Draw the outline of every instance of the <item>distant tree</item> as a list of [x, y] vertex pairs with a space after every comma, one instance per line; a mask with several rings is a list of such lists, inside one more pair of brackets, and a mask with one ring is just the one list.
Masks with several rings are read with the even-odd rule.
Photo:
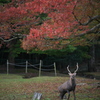
[[8, 3], [12, 1], [13, 0], [0, 0], [0, 3], [4, 4], [2, 3]]

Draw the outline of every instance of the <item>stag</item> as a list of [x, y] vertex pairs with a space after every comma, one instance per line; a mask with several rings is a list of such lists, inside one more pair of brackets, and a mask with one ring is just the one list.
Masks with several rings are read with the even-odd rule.
[[71, 71], [69, 69], [69, 64], [67, 68], [67, 69], [69, 73], [70, 79], [58, 87], [58, 90], [60, 94], [60, 99], [62, 100], [63, 99], [65, 94], [68, 93], [68, 97], [67, 100], [69, 100], [70, 96], [70, 92], [73, 91], [74, 99], [75, 100], [76, 100], [75, 93], [76, 82], [75, 81], [76, 72], [78, 71], [78, 62], [76, 66], [77, 66], [77, 69], [73, 72], [75, 73], [71, 73]]

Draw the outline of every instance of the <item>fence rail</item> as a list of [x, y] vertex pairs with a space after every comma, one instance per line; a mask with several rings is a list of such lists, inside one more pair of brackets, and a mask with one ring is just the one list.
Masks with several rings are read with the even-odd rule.
[[10, 63], [7, 59], [7, 74], [9, 74], [9, 67], [10, 69], [9, 65], [17, 66], [24, 67], [25, 67], [25, 73], [28, 73], [28, 68], [31, 67], [35, 68], [35, 69], [39, 70], [39, 78], [41, 75], [41, 71], [53, 71], [54, 69], [55, 76], [57, 76], [56, 65], [55, 61], [54, 64], [48, 65], [43, 65], [43, 63], [41, 59], [39, 64], [34, 64], [34, 65], [27, 61], [26, 62], [18, 63]]

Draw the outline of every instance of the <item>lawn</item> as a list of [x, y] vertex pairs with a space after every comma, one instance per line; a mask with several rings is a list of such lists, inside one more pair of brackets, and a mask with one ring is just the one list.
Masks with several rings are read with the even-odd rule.
[[[59, 100], [59, 93], [57, 91], [58, 86], [67, 80], [68, 80], [69, 77], [66, 74], [66, 78], [64, 74], [64, 76], [59, 76], [55, 77], [51, 76], [46, 76], [36, 77], [25, 79], [22, 78], [22, 75], [10, 74], [8, 75], [4, 74], [0, 74], [0, 100], [32, 100], [32, 98], [34, 94], [34, 92], [37, 92], [42, 93], [42, 100]], [[77, 77], [77, 79], [76, 96], [77, 100], [100, 100], [100, 80], [89, 79], [87, 78]], [[71, 95], [70, 100], [73, 100], [73, 93], [71, 93]], [[99, 87], [98, 85], [99, 83]]]

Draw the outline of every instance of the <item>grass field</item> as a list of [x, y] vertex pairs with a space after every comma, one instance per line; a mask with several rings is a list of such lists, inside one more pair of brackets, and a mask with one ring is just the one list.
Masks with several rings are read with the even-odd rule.
[[[64, 75], [65, 76], [59, 76], [55, 77], [51, 76], [46, 76], [36, 77], [25, 79], [22, 78], [22, 75], [12, 74], [7, 75], [5, 74], [0, 74], [0, 100], [32, 100], [32, 98], [34, 94], [34, 92], [37, 92], [42, 93], [42, 100], [59, 100], [59, 93], [57, 91], [58, 86], [67, 80], [68, 80], [69, 77]], [[100, 80], [88, 79], [80, 77], [77, 77], [77, 81], [75, 82], [77, 82], [76, 93], [76, 99], [79, 100], [100, 100], [100, 86], [98, 86], [98, 84], [100, 85]], [[73, 93], [71, 93], [71, 95], [70, 100], [73, 100]]]

